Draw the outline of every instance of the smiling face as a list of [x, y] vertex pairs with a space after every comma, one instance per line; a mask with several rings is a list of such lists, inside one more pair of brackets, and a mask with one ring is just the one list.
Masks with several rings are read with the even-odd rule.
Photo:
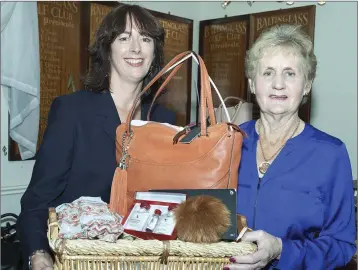
[[262, 57], [258, 62], [256, 74], [253, 80], [249, 79], [251, 91], [256, 95], [256, 99], [262, 112], [272, 114], [292, 114], [297, 112], [302, 100], [304, 94], [309, 92], [311, 87], [311, 83], [306, 83], [305, 75], [302, 69], [303, 66], [301, 56], [292, 49], [288, 48], [276, 47], [276, 48], [265, 50]]
[[132, 24], [127, 16], [126, 30], [115, 39], [111, 45], [111, 78], [114, 79], [117, 77], [122, 81], [123, 80], [134, 83], [140, 83], [148, 73], [154, 57], [154, 42], [152, 38], [140, 34], [137, 27], [132, 20]]

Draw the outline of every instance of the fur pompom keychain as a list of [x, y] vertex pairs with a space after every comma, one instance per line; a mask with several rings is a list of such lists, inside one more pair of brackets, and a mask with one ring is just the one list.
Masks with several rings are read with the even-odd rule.
[[201, 243], [212, 243], [219, 242], [222, 236], [228, 229], [231, 224], [230, 219], [230, 212], [222, 201], [215, 197], [206, 195], [201, 195], [188, 198], [185, 202], [181, 203], [174, 211], [177, 235], [178, 239], [188, 242]]

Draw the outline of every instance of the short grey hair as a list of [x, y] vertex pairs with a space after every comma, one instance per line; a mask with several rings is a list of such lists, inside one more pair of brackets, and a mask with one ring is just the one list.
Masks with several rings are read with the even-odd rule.
[[245, 59], [245, 71], [247, 78], [252, 79], [255, 77], [257, 70], [257, 66], [259, 61], [263, 55], [264, 50], [273, 47], [288, 47], [296, 50], [301, 58], [302, 58], [303, 70], [305, 76], [306, 82], [312, 82], [316, 76], [317, 60], [313, 50], [313, 44], [310, 37], [303, 31], [300, 25], [283, 24], [274, 26], [268, 29], [261, 34], [250, 49], [247, 51]]

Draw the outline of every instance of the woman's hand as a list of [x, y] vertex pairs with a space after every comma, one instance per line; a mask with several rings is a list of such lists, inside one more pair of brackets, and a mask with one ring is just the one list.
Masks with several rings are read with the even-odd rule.
[[252, 270], [261, 269], [265, 267], [271, 260], [275, 259], [279, 259], [282, 249], [282, 243], [281, 239], [271, 235], [261, 230], [250, 232], [245, 233], [241, 240], [248, 242], [256, 242], [258, 247], [257, 251], [251, 254], [247, 255], [235, 256], [230, 258], [231, 264], [224, 267], [225, 270], [232, 269], [239, 269]]
[[54, 269], [53, 265], [53, 261], [51, 257], [48, 253], [36, 253], [31, 257], [32, 270], [52, 270]]

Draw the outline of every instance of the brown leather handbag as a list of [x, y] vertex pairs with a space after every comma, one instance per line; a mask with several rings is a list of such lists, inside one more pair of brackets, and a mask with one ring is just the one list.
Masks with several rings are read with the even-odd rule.
[[[238, 168], [241, 158], [241, 150], [244, 133], [239, 127], [229, 122], [216, 124], [211, 93], [210, 81], [213, 83], [208, 74], [205, 64], [200, 56], [195, 57], [193, 52], [188, 51], [180, 54], [173, 58], [143, 90], [137, 97], [125, 123], [119, 125], [116, 131], [116, 156], [119, 166], [115, 169], [110, 198], [110, 209], [122, 215], [126, 214], [133, 201], [134, 193], [138, 191], [147, 191], [151, 189], [198, 189], [237, 188], [238, 178]], [[184, 59], [191, 56], [199, 62], [201, 86], [200, 93], [200, 126], [191, 129], [187, 127], [180, 131], [172, 127], [155, 122], [149, 122], [141, 126], [133, 126], [131, 122], [136, 107], [141, 96], [148, 90], [151, 85], [170, 69], [172, 70], [157, 92], [152, 104], [169, 81], [183, 64]], [[207, 125], [207, 110], [209, 114], [210, 126]], [[149, 121], [150, 109], [147, 116]]]

